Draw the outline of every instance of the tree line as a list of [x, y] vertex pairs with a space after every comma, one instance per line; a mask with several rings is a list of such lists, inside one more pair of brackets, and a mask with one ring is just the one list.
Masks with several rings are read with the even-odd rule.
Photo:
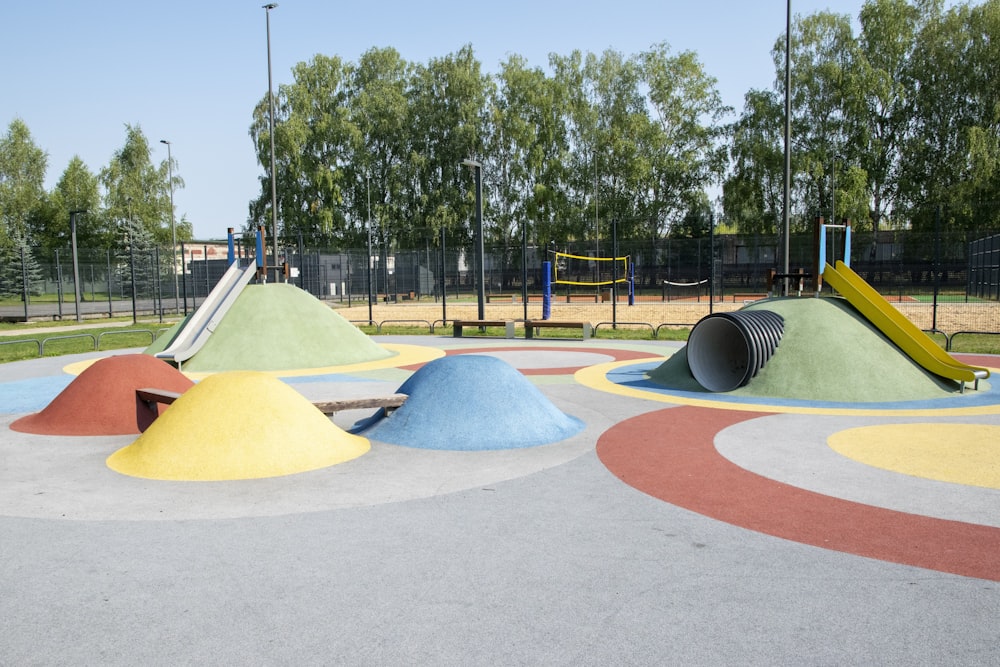
[[[706, 235], [710, 224], [745, 233], [778, 234], [783, 218], [785, 37], [780, 35], [772, 48], [776, 83], [769, 89], [748, 91], [739, 112], [723, 105], [714, 79], [692, 51], [674, 52], [663, 42], [631, 56], [619, 52], [550, 54], [546, 69], [511, 54], [492, 74], [484, 73], [471, 45], [424, 63], [408, 62], [393, 48], [371, 48], [355, 62], [321, 54], [297, 65], [275, 95], [275, 177], [279, 234], [286, 243], [363, 248], [370, 239], [382, 249], [467, 244], [474, 234], [474, 176], [463, 161], [481, 162], [486, 242], [503, 248], [518, 245], [523, 233], [536, 245], [588, 243], [607, 255], [613, 222], [619, 239], [637, 242]], [[805, 231], [815, 216], [851, 220], [859, 229], [928, 228], [936, 224], [996, 229], [1000, 184], [1000, 0], [946, 7], [943, 0], [869, 0], [856, 18], [828, 11], [793, 17], [791, 46], [791, 128], [790, 217], [793, 231]], [[152, 163], [149, 144], [138, 125], [125, 125], [125, 143], [96, 174], [74, 157], [51, 192], [43, 189], [47, 157], [34, 143], [25, 121], [14, 119], [0, 140], [0, 253], [20, 247], [65, 248], [69, 210], [88, 210], [77, 223], [80, 246], [107, 247], [141, 243], [170, 244], [170, 188], [184, 187], [177, 164]], [[269, 98], [265, 95], [250, 113], [249, 133], [261, 167], [260, 195], [248, 203], [244, 232], [271, 225]], [[180, 215], [176, 230], [179, 241], [191, 238], [191, 225]]]

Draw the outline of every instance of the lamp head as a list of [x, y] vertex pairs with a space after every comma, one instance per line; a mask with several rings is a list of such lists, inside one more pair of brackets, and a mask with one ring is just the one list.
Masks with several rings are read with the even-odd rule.
[[276, 3], [269, 3], [261, 7], [265, 9], [270, 10], [275, 8], [279, 5]]

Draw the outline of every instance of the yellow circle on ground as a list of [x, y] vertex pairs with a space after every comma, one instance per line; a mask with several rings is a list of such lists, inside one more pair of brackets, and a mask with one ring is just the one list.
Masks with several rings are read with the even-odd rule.
[[916, 423], [912, 424], [893, 424], [853, 428], [838, 432], [829, 437], [827, 443], [835, 451], [844, 456], [870, 466], [934, 480], [973, 486], [1000, 489], [1000, 426], [950, 423]]

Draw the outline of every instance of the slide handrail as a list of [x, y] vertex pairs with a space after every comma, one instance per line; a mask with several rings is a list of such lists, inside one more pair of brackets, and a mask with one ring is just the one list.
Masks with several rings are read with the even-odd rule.
[[238, 297], [242, 290], [256, 274], [256, 266], [254, 262], [241, 270], [238, 262], [233, 262], [222, 278], [211, 291], [202, 304], [192, 315], [165, 349], [155, 354], [157, 358], [175, 361], [178, 365], [198, 352], [208, 339], [228, 310]]
[[965, 364], [954, 358], [887, 301], [873, 288], [848, 266], [844, 262], [837, 260], [835, 268], [826, 263], [823, 275], [824, 281], [839, 292], [873, 324], [915, 362], [928, 371], [937, 375], [962, 382], [973, 382], [989, 377], [990, 373], [988, 369]]

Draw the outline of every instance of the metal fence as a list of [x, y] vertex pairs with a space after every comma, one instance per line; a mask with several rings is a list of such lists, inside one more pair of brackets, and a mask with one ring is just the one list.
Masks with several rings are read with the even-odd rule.
[[[577, 243], [540, 247], [532, 245], [487, 248], [483, 261], [484, 293], [492, 304], [541, 299], [543, 262], [557, 262], [560, 276], [572, 283], [554, 286], [557, 302], [603, 303], [617, 296], [616, 305], [628, 301], [623, 285], [609, 286], [624, 263], [593, 261], [592, 257], [627, 256], [634, 273], [634, 292], [629, 310], [614, 314], [616, 318], [658, 326], [678, 317], [664, 314], [664, 305], [721, 303], [736, 304], [765, 295], [771, 288], [771, 275], [782, 261], [779, 239], [772, 236], [719, 235], [689, 239], [662, 239], [641, 243], [609, 243]], [[68, 249], [45, 254], [36, 249], [0, 258], [0, 316], [7, 320], [184, 314], [194, 310], [225, 272], [227, 261], [225, 243], [209, 242], [183, 244], [173, 256], [169, 247], [129, 252], [129, 248], [81, 249], [74, 259]], [[1000, 234], [920, 234], [904, 230], [853, 235], [851, 253], [852, 268], [923, 329], [1000, 333]], [[471, 245], [443, 250], [428, 243], [422, 248], [369, 253], [366, 249], [310, 248], [301, 244], [281, 249], [280, 264], [288, 267], [287, 280], [323, 300], [345, 305], [373, 303], [428, 303], [474, 299], [478, 293], [476, 256]], [[792, 281], [792, 290], [814, 291], [815, 237], [804, 234], [789, 238], [791, 271], [803, 277]], [[843, 239], [832, 238], [830, 256], [843, 251]], [[250, 259], [239, 249], [242, 261]]]

